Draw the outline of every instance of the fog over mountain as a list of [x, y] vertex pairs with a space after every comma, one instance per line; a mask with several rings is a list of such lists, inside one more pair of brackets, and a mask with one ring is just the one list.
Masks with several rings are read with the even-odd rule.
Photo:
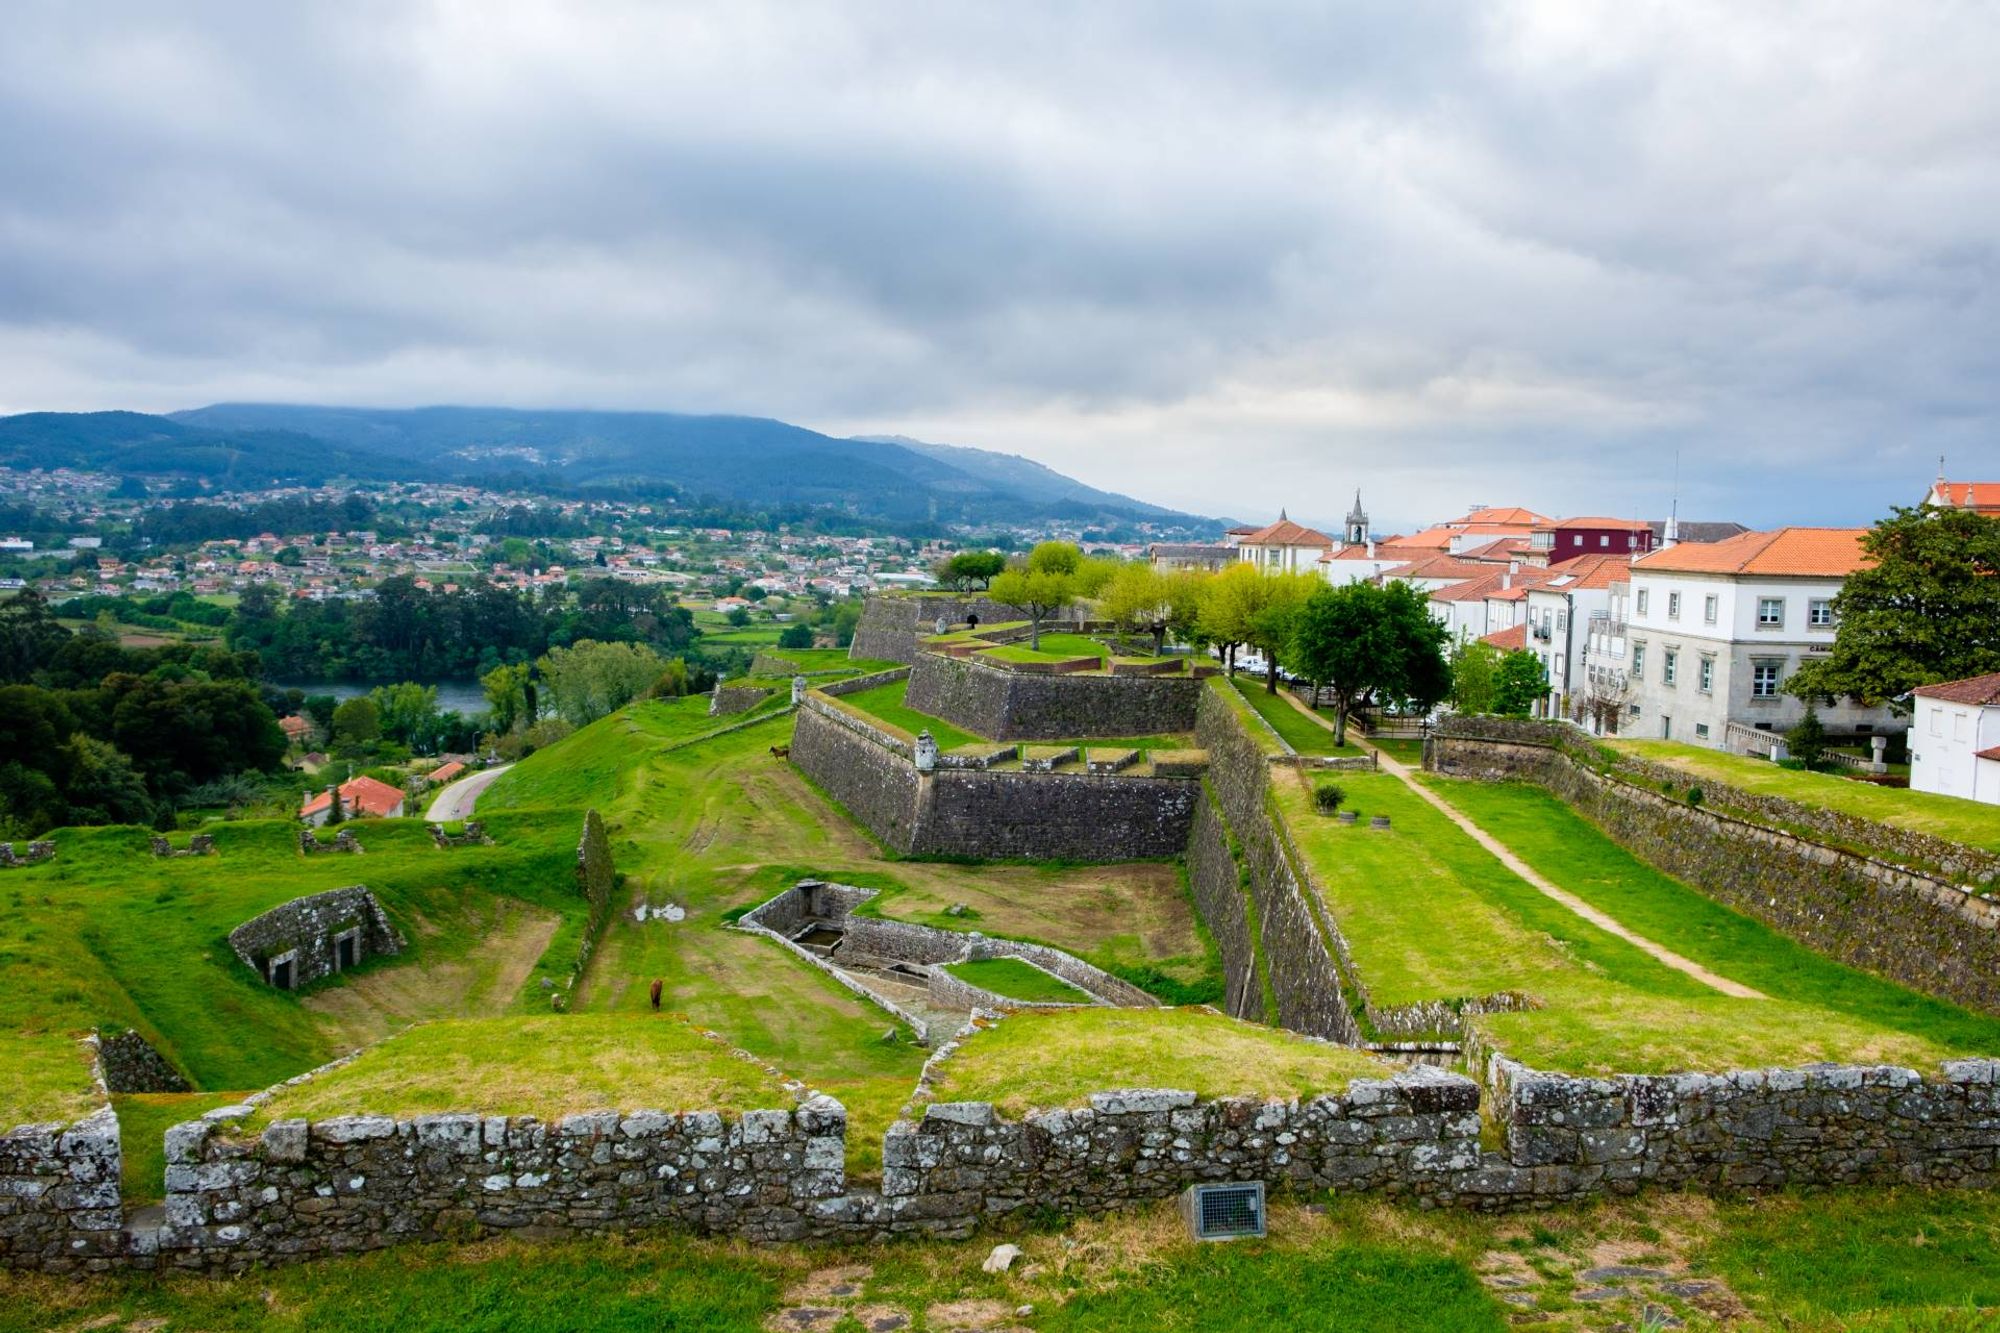
[[1014, 453], [1097, 487], [1200, 513], [1338, 515], [1358, 485], [1383, 526], [1407, 526], [1479, 501], [1658, 518], [1668, 508], [1678, 456], [1682, 512], [1761, 523], [1862, 521], [1920, 494], [1944, 452], [1955, 474], [2000, 471], [2000, 292], [1991, 219], [2000, 190], [2000, 9], [1973, 5], [1644, 3], [1154, 4], [943, 6], [591, 3], [109, 3], [14, 6], [0, 51], [0, 288], [0, 411], [176, 408], [233, 401], [647, 409], [778, 418], [833, 437], [897, 435]]

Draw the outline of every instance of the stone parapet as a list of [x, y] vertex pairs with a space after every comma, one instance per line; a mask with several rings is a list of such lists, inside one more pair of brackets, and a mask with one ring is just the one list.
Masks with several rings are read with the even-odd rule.
[[1041, 665], [991, 662], [927, 652], [919, 654], [913, 667], [906, 701], [909, 707], [946, 720], [969, 731], [1003, 741], [1080, 739], [1168, 734], [1192, 730], [1202, 683], [1185, 673], [1162, 676], [1062, 672], [1040, 673], [1025, 668]]

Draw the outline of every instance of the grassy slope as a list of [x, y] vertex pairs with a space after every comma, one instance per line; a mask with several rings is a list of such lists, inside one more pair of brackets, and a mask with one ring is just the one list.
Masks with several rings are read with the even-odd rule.
[[[594, 803], [612, 823], [615, 859], [626, 878], [626, 902], [672, 900], [688, 910], [683, 922], [633, 921], [628, 910], [613, 918], [579, 998], [579, 1008], [594, 1012], [644, 1009], [651, 979], [662, 980], [666, 1005], [849, 1105], [851, 1168], [866, 1173], [879, 1161], [880, 1137], [912, 1089], [925, 1052], [906, 1043], [882, 1041], [889, 1017], [763, 939], [725, 928], [725, 914], [760, 902], [805, 875], [907, 887], [925, 902], [1035, 900], [1039, 911], [1073, 898], [1104, 932], [1103, 943], [1142, 964], [1175, 963], [1191, 954], [1188, 910], [1172, 868], [976, 866], [893, 863], [769, 748], [790, 738], [785, 718], [679, 747], [654, 735], [642, 708], [601, 721], [517, 765], [482, 799], [500, 809], [530, 807], [544, 800]], [[1116, 883], [1116, 910], [1100, 910], [1109, 882]], [[1057, 914], [1049, 942], [1062, 945], [1066, 933]]]
[[937, 1100], [991, 1101], [1016, 1119], [1031, 1109], [1085, 1104], [1091, 1092], [1127, 1088], [1172, 1088], [1192, 1090], [1205, 1098], [1246, 1095], [1290, 1098], [1343, 1089], [1355, 1077], [1387, 1077], [1394, 1069], [1362, 1051], [1315, 1042], [1201, 1009], [1129, 1010], [1095, 1008], [1014, 1015], [967, 1040], [943, 1066]]
[[574, 814], [551, 812], [487, 821], [498, 845], [439, 852], [418, 820], [367, 821], [357, 825], [365, 855], [301, 858], [289, 821], [249, 821], [215, 826], [217, 857], [158, 860], [149, 853], [146, 830], [124, 827], [61, 830], [54, 862], [10, 873], [0, 885], [0, 1026], [1, 1122], [73, 1110], [78, 1065], [71, 1035], [102, 1025], [135, 1026], [202, 1087], [254, 1089], [328, 1059], [334, 1050], [329, 1029], [293, 994], [271, 990], [237, 960], [225, 942], [229, 929], [282, 901], [342, 885], [364, 883], [376, 893], [412, 947], [398, 959], [369, 960], [360, 972], [464, 957], [479, 944], [478, 923], [490, 917], [494, 895], [521, 899], [563, 916], [543, 964], [544, 975], [560, 976], [573, 950], [582, 906], [573, 889]]
[[1001, 996], [1026, 1003], [1089, 1003], [1089, 996], [1055, 977], [1020, 960], [1007, 957], [948, 964], [945, 970], [963, 981]]
[[420, 1025], [368, 1050], [352, 1063], [281, 1092], [261, 1107], [252, 1127], [277, 1119], [370, 1113], [402, 1116], [453, 1111], [487, 1114], [535, 1114], [546, 1120], [585, 1110], [726, 1111], [789, 1106], [793, 1098], [760, 1065], [742, 1059], [683, 1023], [648, 1013], [547, 1015], [533, 1018], [446, 1021]]
[[1303, 714], [1290, 703], [1286, 695], [1268, 693], [1261, 683], [1250, 682], [1246, 677], [1237, 676], [1232, 683], [1239, 694], [1261, 716], [1299, 753], [1311, 755], [1361, 755], [1361, 747], [1351, 744], [1341, 746], [1335, 744], [1334, 733]]
[[1785, 769], [1762, 759], [1672, 742], [1640, 740], [1612, 740], [1614, 748], [1669, 765], [1690, 774], [1762, 794], [1770, 795], [1930, 834], [1993, 851], [2000, 851], [2000, 821], [1992, 806], [1949, 796], [1876, 786], [1826, 774]]
[[[1277, 784], [1277, 802], [1323, 888], [1376, 1006], [1472, 998], [1503, 991], [1523, 992], [1543, 1004], [1537, 1011], [1482, 1016], [1473, 1021], [1503, 1049], [1537, 1067], [1580, 1073], [1710, 1070], [1843, 1059], [1892, 1060], [1924, 1067], [1955, 1049], [1948, 1041], [1896, 1030], [1802, 1002], [1732, 999], [1660, 963], [1632, 945], [1593, 927], [1514, 876], [1455, 826], [1388, 775], [1345, 775], [1352, 808], [1393, 817], [1390, 831], [1341, 824], [1311, 811], [1308, 796], [1295, 782]], [[1584, 829], [1572, 841], [1604, 835]]]
[[1870, 1023], [1926, 1036], [1963, 1051], [2000, 1052], [2000, 1018], [1979, 1015], [1831, 960], [1751, 918], [1723, 906], [1633, 856], [1555, 796], [1536, 786], [1429, 779], [1432, 787], [1546, 877], [1646, 936], [1716, 971], [1776, 997], [1811, 1004]]

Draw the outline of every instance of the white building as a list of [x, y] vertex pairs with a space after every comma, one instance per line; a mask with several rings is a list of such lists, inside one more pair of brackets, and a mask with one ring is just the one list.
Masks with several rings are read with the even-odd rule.
[[[1757, 732], [1783, 733], [1801, 720], [1805, 702], [1782, 691], [1782, 684], [1804, 661], [1830, 652], [1835, 632], [1833, 602], [1847, 575], [1867, 562], [1860, 545], [1865, 529], [1786, 528], [1713, 543], [1685, 543], [1641, 557], [1631, 565], [1626, 668], [1633, 696], [1619, 730], [1628, 735], [1665, 738], [1749, 753], [1769, 746]], [[1820, 718], [1833, 736], [1857, 736], [1896, 729], [1887, 707], [1865, 707], [1842, 698], [1820, 707]]]
[[1237, 544], [1237, 553], [1240, 560], [1253, 564], [1266, 573], [1318, 573], [1318, 560], [1337, 544], [1324, 534], [1289, 520], [1282, 509], [1280, 520], [1243, 536]]
[[1629, 581], [1631, 557], [1620, 554], [1576, 557], [1549, 570], [1546, 580], [1529, 587], [1525, 599], [1528, 639], [1525, 646], [1541, 658], [1551, 686], [1546, 714], [1559, 717], [1573, 716], [1570, 699], [1584, 673], [1592, 618], [1608, 611], [1612, 586]]
[[1918, 687], [1914, 692], [1913, 722], [1909, 738], [1912, 789], [2000, 805], [2000, 672], [1973, 678]]

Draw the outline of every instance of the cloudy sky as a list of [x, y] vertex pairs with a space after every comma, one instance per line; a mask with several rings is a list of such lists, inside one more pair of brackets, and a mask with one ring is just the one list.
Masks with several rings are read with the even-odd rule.
[[0, 76], [0, 409], [174, 409], [220, 400], [615, 407], [767, 414], [835, 433], [895, 432], [1022, 453], [1092, 482], [1201, 512], [1338, 518], [1359, 485], [1379, 520], [1402, 527], [1483, 501], [1564, 513], [1663, 514], [1679, 467], [1682, 515], [1758, 522], [1861, 522], [1921, 494], [1943, 452], [1954, 475], [1999, 475], [2000, 9], [1988, 3], [1334, 3], [922, 5], [774, 3], [76, 3], [10, 0]]

